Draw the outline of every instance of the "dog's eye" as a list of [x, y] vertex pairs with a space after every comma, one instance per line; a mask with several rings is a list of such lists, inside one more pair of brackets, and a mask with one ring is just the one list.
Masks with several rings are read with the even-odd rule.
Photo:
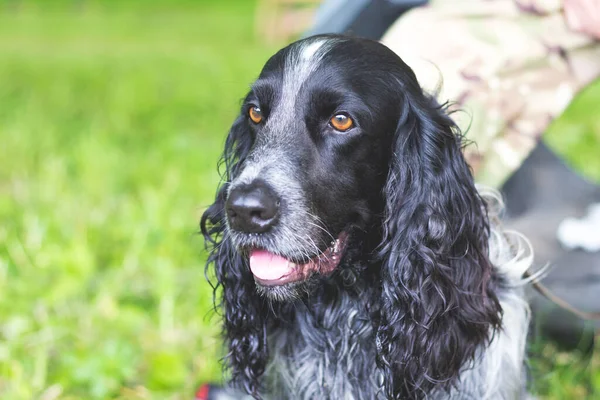
[[330, 119], [330, 125], [335, 129], [340, 132], [344, 132], [348, 130], [354, 126], [354, 122], [348, 115], [344, 113], [339, 113], [341, 114], [337, 114]]
[[253, 106], [249, 108], [248, 114], [251, 120], [256, 124], [260, 123], [263, 119], [263, 117], [261, 109], [257, 106]]

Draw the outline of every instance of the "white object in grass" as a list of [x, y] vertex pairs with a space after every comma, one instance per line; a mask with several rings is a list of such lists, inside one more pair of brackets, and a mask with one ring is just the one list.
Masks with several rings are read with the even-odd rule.
[[600, 251], [600, 203], [596, 203], [589, 206], [587, 215], [579, 219], [570, 217], [562, 221], [557, 228], [557, 237], [560, 243], [566, 248], [571, 249], [580, 248], [589, 252], [596, 252]]

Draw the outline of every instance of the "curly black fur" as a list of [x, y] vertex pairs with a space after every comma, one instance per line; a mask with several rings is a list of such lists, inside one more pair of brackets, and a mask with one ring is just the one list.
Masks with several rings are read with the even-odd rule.
[[426, 96], [406, 99], [403, 117], [399, 124], [389, 176], [385, 187], [386, 211], [383, 242], [380, 248], [382, 283], [379, 323], [377, 328], [378, 366], [384, 370], [386, 395], [390, 398], [421, 398], [436, 388], [448, 390], [457, 380], [463, 366], [474, 359], [477, 349], [490, 339], [491, 329], [501, 327], [500, 305], [491, 279], [492, 267], [488, 258], [489, 227], [484, 204], [476, 191], [470, 171], [461, 153], [461, 138], [455, 125], [440, 106]]

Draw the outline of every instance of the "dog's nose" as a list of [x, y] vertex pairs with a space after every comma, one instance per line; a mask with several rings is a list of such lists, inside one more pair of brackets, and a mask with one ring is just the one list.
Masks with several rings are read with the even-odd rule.
[[257, 182], [247, 186], [237, 187], [231, 190], [226, 205], [226, 209], [230, 227], [235, 230], [248, 233], [259, 233], [264, 232], [271, 228], [278, 220], [279, 214], [280, 199], [269, 186], [262, 182]]

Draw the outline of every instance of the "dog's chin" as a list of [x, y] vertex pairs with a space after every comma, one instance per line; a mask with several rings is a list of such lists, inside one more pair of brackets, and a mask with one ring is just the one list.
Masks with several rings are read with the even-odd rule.
[[262, 296], [270, 300], [278, 302], [291, 302], [301, 298], [304, 295], [310, 294], [312, 290], [318, 286], [321, 277], [317, 275], [312, 275], [312, 276], [302, 281], [273, 286], [274, 285], [266, 286], [255, 280], [257, 292]]

